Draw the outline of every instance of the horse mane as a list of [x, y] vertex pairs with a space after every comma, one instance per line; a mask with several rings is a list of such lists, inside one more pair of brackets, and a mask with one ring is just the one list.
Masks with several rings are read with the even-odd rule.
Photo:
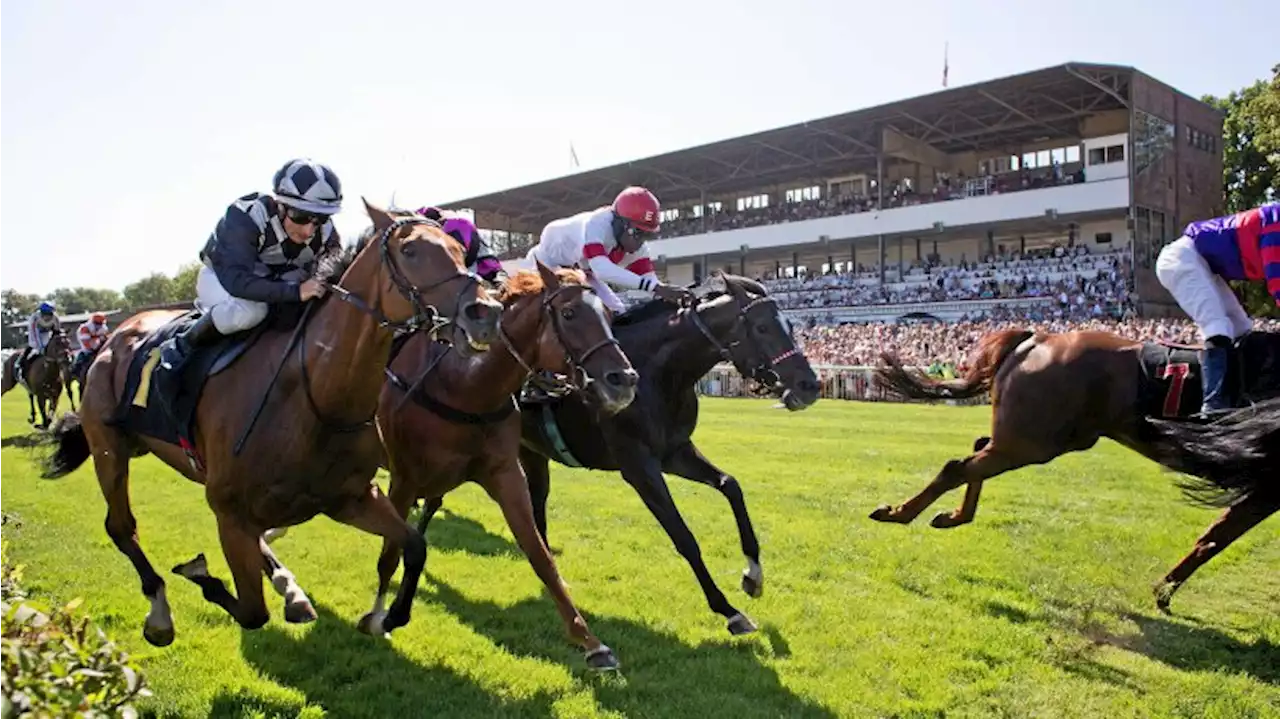
[[[503, 285], [501, 295], [499, 299], [505, 306], [509, 306], [521, 298], [538, 294], [544, 290], [545, 285], [539, 273], [531, 270], [521, 270], [510, 276]], [[585, 274], [580, 270], [569, 268], [562, 268], [554, 271], [562, 284], [569, 285], [587, 285]]]
[[[681, 308], [675, 305], [653, 297], [615, 317], [613, 326], [627, 326], [639, 324], [655, 318], [673, 314]], [[728, 273], [717, 273], [724, 279], [726, 286], [737, 286], [749, 294], [759, 296], [768, 296], [768, 290], [761, 284], [748, 278]], [[726, 290], [712, 290], [699, 297], [699, 305], [730, 293], [726, 287]], [[696, 287], [689, 288], [696, 292]]]

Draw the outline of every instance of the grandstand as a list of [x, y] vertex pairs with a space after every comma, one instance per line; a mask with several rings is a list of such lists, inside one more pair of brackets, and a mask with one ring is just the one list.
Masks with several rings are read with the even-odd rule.
[[1178, 314], [1152, 269], [1156, 253], [1190, 221], [1222, 212], [1222, 113], [1131, 67], [1072, 62], [1016, 75], [447, 203], [448, 209], [469, 210], [504, 259], [522, 257], [547, 221], [607, 203], [624, 185], [643, 184], [653, 190], [664, 204], [664, 232], [650, 244], [660, 274], [672, 283], [691, 284], [716, 268], [767, 280], [793, 315], [813, 324], [898, 320], [911, 317], [953, 320], [1013, 307], [1060, 317]]

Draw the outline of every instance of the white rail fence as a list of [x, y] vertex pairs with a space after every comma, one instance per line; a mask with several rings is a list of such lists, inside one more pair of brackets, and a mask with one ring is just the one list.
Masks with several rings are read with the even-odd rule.
[[[821, 384], [821, 398], [829, 399], [865, 401], [898, 401], [876, 385], [873, 375], [874, 367], [860, 366], [813, 365]], [[743, 397], [754, 396], [748, 390], [749, 385], [731, 364], [718, 364], [698, 382], [696, 389], [700, 395], [718, 397]], [[945, 404], [958, 405], [976, 405], [989, 403], [989, 397], [985, 392], [982, 396], [966, 400], [949, 400]]]

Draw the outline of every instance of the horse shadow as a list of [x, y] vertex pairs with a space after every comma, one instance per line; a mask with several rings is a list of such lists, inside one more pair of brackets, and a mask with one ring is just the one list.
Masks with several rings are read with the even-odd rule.
[[246, 662], [275, 682], [297, 689], [305, 698], [301, 703], [254, 695], [230, 687], [214, 698], [209, 717], [276, 716], [297, 716], [307, 706], [310, 713], [318, 705], [328, 716], [349, 717], [474, 716], [552, 716], [555, 696], [541, 691], [526, 699], [495, 695], [468, 678], [440, 665], [423, 665], [403, 655], [388, 641], [358, 632], [354, 625], [323, 605], [315, 605], [319, 619], [301, 632], [270, 623], [258, 630], [241, 632], [241, 652]]
[[[474, 555], [496, 557], [505, 556], [523, 558], [523, 554], [513, 540], [504, 535], [492, 533], [480, 522], [442, 507], [432, 519], [428, 529], [429, 545], [430, 550], [454, 551], [466, 552]], [[417, 526], [420, 510], [416, 508], [411, 511], [408, 521], [413, 526]]]
[[1123, 616], [1137, 625], [1141, 636], [1131, 644], [1132, 649], [1171, 667], [1194, 672], [1215, 671], [1242, 672], [1273, 686], [1280, 685], [1280, 646], [1263, 637], [1251, 643], [1241, 642], [1215, 627], [1168, 620], [1164, 618], [1130, 613]]
[[762, 640], [721, 639], [690, 646], [679, 639], [634, 620], [613, 616], [594, 615], [586, 617], [593, 632], [618, 653], [622, 666], [619, 679], [592, 681], [580, 650], [568, 643], [553, 602], [543, 594], [506, 606], [468, 598], [433, 577], [426, 577], [419, 596], [423, 602], [438, 602], [460, 621], [514, 655], [535, 657], [566, 665], [578, 677], [588, 680], [600, 709], [626, 716], [665, 717], [736, 716], [836, 717], [834, 711], [797, 695], [782, 684], [775, 670], [763, 664], [763, 658], [788, 658], [792, 651], [776, 629], [764, 628]]
[[3, 437], [0, 441], [0, 448], [8, 448], [12, 447], [26, 449], [35, 449], [52, 443], [53, 439], [49, 434], [41, 431], [37, 431], [21, 435], [14, 435]]

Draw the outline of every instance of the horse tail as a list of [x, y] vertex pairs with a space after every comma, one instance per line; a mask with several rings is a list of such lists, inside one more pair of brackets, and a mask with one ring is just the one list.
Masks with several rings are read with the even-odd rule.
[[1209, 507], [1226, 507], [1245, 497], [1261, 492], [1280, 493], [1280, 398], [1273, 398], [1251, 407], [1234, 411], [1217, 422], [1206, 424], [1174, 420], [1145, 419], [1146, 436], [1151, 458], [1172, 469], [1189, 476], [1178, 481], [1178, 485], [1191, 503]]
[[47, 457], [43, 463], [42, 477], [48, 479], [60, 478], [80, 467], [92, 454], [80, 418], [76, 413], [68, 412], [59, 419], [49, 431], [56, 446], [51, 455]]
[[885, 365], [874, 372], [878, 386], [885, 387], [890, 393], [909, 399], [923, 400], [966, 399], [978, 396], [990, 390], [995, 376], [1008, 357], [1019, 344], [1034, 336], [1034, 332], [1026, 330], [1004, 330], [985, 334], [970, 357], [970, 367], [963, 377], [953, 380], [933, 380], [920, 372], [906, 369], [895, 354], [886, 352], [880, 355]]

